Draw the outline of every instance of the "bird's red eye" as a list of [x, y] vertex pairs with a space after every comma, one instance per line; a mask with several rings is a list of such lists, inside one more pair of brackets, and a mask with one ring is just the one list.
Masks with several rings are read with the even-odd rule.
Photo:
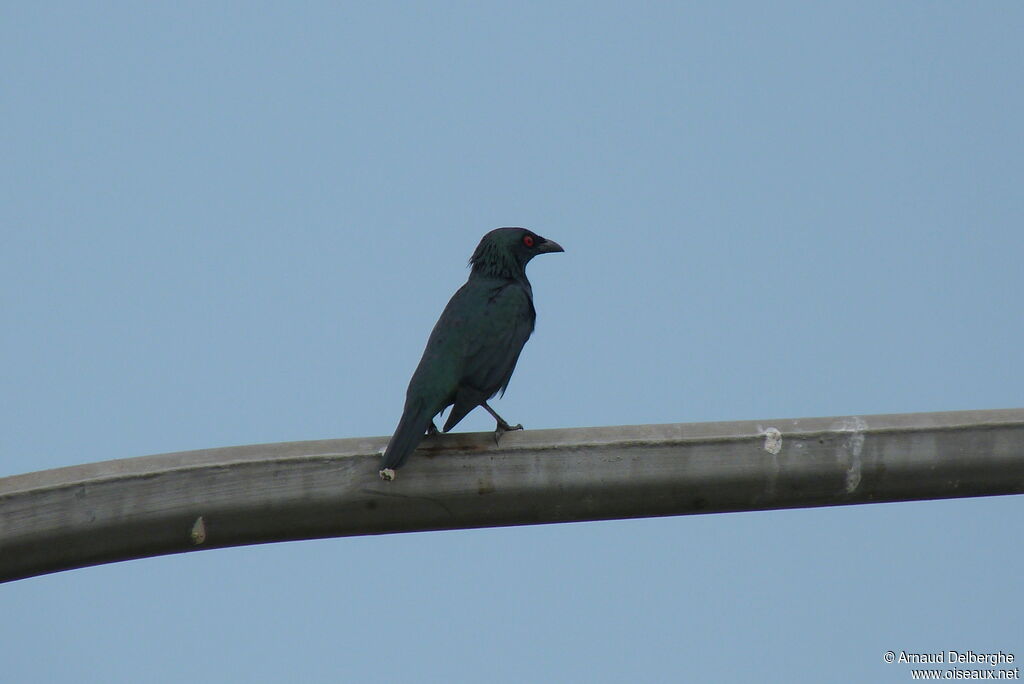
[[524, 235], [522, 239], [523, 244], [527, 247], [534, 247], [534, 239], [532, 235]]

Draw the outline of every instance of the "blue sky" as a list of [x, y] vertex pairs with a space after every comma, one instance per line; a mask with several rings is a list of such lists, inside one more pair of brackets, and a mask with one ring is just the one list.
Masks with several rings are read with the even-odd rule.
[[[525, 225], [567, 249], [530, 264], [539, 322], [498, 412], [531, 428], [1022, 407], [1024, 156], [1024, 6], [1014, 2], [698, 3], [7, 3], [0, 11], [0, 231], [1, 346], [0, 475], [130, 456], [237, 444], [391, 434], [422, 346], [482, 233], [501, 225]], [[1000, 498], [336, 539], [186, 554], [66, 572], [0, 586], [0, 646], [6, 680], [91, 682], [462, 681], [906, 681], [910, 668], [881, 662], [885, 650], [1023, 652], [1021, 602], [1020, 496]], [[458, 429], [490, 430], [493, 422], [477, 410]]]

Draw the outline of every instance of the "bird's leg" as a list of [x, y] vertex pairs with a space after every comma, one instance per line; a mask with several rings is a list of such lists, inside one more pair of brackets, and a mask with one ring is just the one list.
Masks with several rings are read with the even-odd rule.
[[440, 433], [433, 420], [431, 420], [426, 430], [426, 434], [429, 436], [434, 436]]
[[496, 420], [495, 441], [496, 445], [498, 445], [501, 435], [505, 432], [524, 429], [521, 423], [514, 426], [510, 425], [485, 402], [481, 404], [492, 416]]

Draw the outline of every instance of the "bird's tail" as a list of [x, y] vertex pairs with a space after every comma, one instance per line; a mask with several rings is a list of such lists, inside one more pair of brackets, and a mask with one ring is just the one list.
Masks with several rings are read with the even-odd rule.
[[402, 466], [421, 441], [432, 418], [423, 401], [418, 401], [406, 405], [401, 419], [384, 453], [381, 464], [381, 469], [396, 469]]

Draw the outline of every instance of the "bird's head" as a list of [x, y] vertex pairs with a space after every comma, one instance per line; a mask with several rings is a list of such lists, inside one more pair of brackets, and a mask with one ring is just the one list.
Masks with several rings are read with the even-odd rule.
[[558, 243], [542, 237], [527, 229], [519, 227], [506, 227], [493, 230], [484, 236], [471, 257], [470, 263], [474, 271], [480, 271], [492, 276], [511, 278], [524, 273], [526, 264], [535, 256], [539, 254], [565, 251]]

